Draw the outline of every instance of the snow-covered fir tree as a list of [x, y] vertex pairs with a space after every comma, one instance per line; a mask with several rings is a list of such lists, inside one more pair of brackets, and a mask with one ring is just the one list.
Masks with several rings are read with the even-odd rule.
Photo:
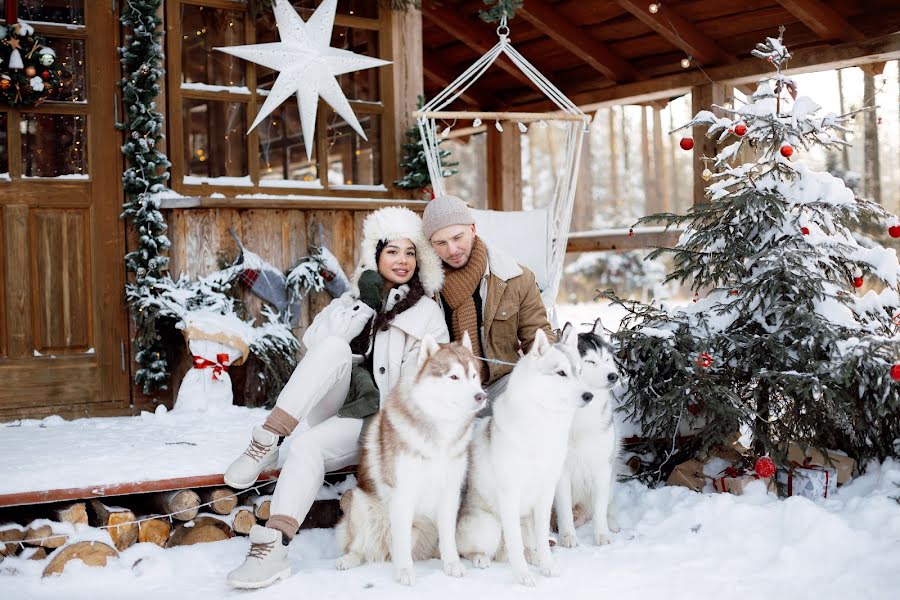
[[[397, 188], [418, 190], [426, 189], [432, 186], [420, 130], [416, 124], [405, 131], [406, 141], [402, 146], [404, 154], [400, 164], [404, 174], [402, 178], [393, 182]], [[444, 149], [438, 149], [439, 157], [442, 170], [441, 174], [443, 178], [450, 177], [458, 172], [454, 169], [459, 163], [449, 161], [450, 152]], [[424, 96], [419, 96], [417, 106], [420, 110], [424, 106], [425, 100]], [[438, 147], [444, 142], [444, 137], [438, 137]]]
[[[877, 219], [884, 227], [897, 221], [877, 204], [856, 197], [841, 180], [826, 172], [813, 172], [799, 160], [810, 147], [839, 148], [852, 114], [816, 116], [820, 108], [810, 97], [798, 96], [796, 83], [781, 72], [791, 55], [778, 37], [759, 44], [752, 54], [774, 66], [774, 75], [761, 80], [753, 96], [734, 107], [714, 106], [719, 115], [702, 110], [684, 128], [707, 127], [707, 136], [724, 145], [712, 161], [715, 168], [705, 202], [691, 208], [686, 215], [653, 215], [639, 221], [686, 227], [675, 248], [654, 250], [649, 259], [671, 252], [676, 265], [666, 281], [690, 282], [697, 295], [688, 306], [670, 307], [623, 301], [610, 292], [604, 293], [630, 311], [616, 337], [630, 382], [624, 408], [643, 426], [653, 461], [663, 475], [689, 453], [731, 440], [740, 429], [751, 435], [755, 451], [783, 459], [788, 441], [844, 451], [861, 460], [900, 453], [900, 365], [898, 281], [900, 270], [895, 250], [859, 243], [851, 230], [863, 219]], [[698, 434], [679, 445], [675, 443], [679, 426], [685, 420]], [[755, 161], [737, 164], [738, 151], [748, 145], [757, 152]]]

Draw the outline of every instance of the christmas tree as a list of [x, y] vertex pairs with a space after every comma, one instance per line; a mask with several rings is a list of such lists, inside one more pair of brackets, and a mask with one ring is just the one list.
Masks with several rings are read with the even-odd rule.
[[[779, 36], [756, 46], [753, 55], [772, 64], [775, 74], [760, 81], [756, 92], [744, 103], [701, 111], [683, 129], [700, 125], [723, 147], [712, 161], [707, 200], [682, 215], [654, 215], [638, 221], [686, 227], [675, 248], [654, 250], [647, 259], [671, 252], [675, 266], [666, 281], [689, 282], [695, 293], [693, 304], [673, 308], [623, 301], [610, 291], [603, 293], [630, 312], [616, 336], [630, 383], [624, 409], [643, 426], [648, 451], [661, 476], [692, 453], [732, 440], [739, 430], [751, 436], [754, 450], [783, 460], [788, 442], [846, 451], [859, 460], [900, 454], [900, 365], [898, 280], [900, 271], [895, 250], [859, 243], [852, 230], [863, 219], [876, 219], [884, 225], [897, 222], [877, 204], [855, 197], [841, 180], [825, 172], [815, 172], [796, 159], [811, 147], [839, 148], [852, 114], [816, 116], [820, 107], [808, 97], [797, 95], [797, 83], [781, 72], [791, 56]], [[748, 146], [757, 153], [754, 162], [738, 164], [738, 152]], [[678, 444], [679, 425], [697, 434]]]
[[[399, 188], [418, 190], [427, 189], [431, 186], [431, 181], [421, 137], [421, 133], [417, 125], [410, 127], [405, 133], [407, 141], [402, 147], [404, 152], [400, 165], [404, 172], [404, 176], [393, 183]], [[459, 163], [449, 161], [450, 151], [440, 149], [439, 154], [442, 176], [446, 178], [456, 174], [458, 170], [452, 169]], [[419, 96], [417, 105], [420, 110], [425, 103], [425, 96]], [[438, 147], [444, 140], [438, 139]]]

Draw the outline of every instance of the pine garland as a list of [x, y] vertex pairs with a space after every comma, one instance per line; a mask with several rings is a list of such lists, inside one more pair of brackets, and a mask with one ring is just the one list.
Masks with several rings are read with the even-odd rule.
[[508, 20], [512, 20], [515, 16], [516, 12], [522, 7], [524, 0], [483, 0], [484, 4], [491, 7], [485, 10], [479, 11], [479, 16], [486, 22], [490, 23], [500, 21], [502, 17], [506, 16]]
[[125, 286], [134, 328], [135, 359], [139, 366], [135, 374], [135, 382], [148, 394], [166, 387], [168, 367], [161, 339], [157, 330], [158, 310], [151, 306], [143, 307], [133, 299], [157, 294], [156, 285], [167, 272], [169, 258], [163, 254], [170, 246], [158, 196], [166, 187], [170, 162], [157, 146], [163, 138], [163, 116], [157, 109], [155, 101], [160, 93], [159, 81], [164, 76], [161, 19], [156, 16], [163, 0], [131, 0], [123, 6], [121, 24], [128, 32], [123, 46], [119, 50], [124, 76], [119, 82], [125, 108], [125, 122], [116, 126], [126, 132], [126, 142], [121, 148], [129, 164], [122, 178], [126, 200], [122, 216], [137, 235], [138, 247], [125, 255], [126, 268], [135, 278]]

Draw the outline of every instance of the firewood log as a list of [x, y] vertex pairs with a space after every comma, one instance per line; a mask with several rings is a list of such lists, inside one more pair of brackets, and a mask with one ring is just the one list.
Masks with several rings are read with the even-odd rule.
[[213, 512], [220, 515], [228, 515], [234, 510], [238, 503], [238, 497], [233, 489], [226, 487], [220, 488], [206, 488], [199, 490], [199, 495], [203, 504], [208, 504], [209, 509]]
[[80, 524], [87, 525], [89, 521], [86, 504], [83, 502], [75, 502], [53, 509], [54, 518], [59, 521], [70, 523], [74, 525]]
[[15, 555], [21, 547], [19, 543], [25, 539], [25, 528], [15, 524], [6, 524], [0, 527], [0, 557]]
[[173, 547], [226, 540], [234, 536], [232, 529], [222, 519], [207, 515], [202, 515], [190, 522], [178, 524], [168, 541], [167, 547]]
[[62, 573], [66, 565], [72, 560], [78, 559], [88, 566], [105, 566], [109, 558], [119, 556], [115, 549], [101, 542], [88, 541], [71, 544], [55, 553], [43, 572], [43, 577]]
[[93, 519], [91, 524], [96, 527], [103, 527], [107, 529], [117, 550], [122, 551], [133, 545], [138, 541], [139, 529], [137, 518], [133, 512], [124, 508], [107, 506], [98, 500], [94, 499], [90, 501]]
[[254, 509], [256, 517], [261, 521], [265, 521], [269, 519], [271, 507], [271, 500], [272, 496], [268, 495], [258, 497], [254, 502]]
[[191, 489], [160, 493], [152, 495], [150, 502], [156, 513], [171, 514], [173, 519], [181, 521], [189, 521], [196, 517], [199, 511], [200, 499], [199, 495]]
[[142, 543], [148, 542], [152, 543], [165, 548], [172, 529], [169, 521], [165, 518], [159, 518], [144, 518], [139, 524], [138, 541]]
[[20, 555], [20, 557], [25, 558], [29, 560], [42, 560], [46, 558], [48, 554], [45, 548], [41, 547], [36, 547], [34, 548], [29, 548]]
[[29, 526], [25, 533], [24, 544], [31, 546], [40, 546], [46, 548], [54, 549], [64, 545], [69, 537], [66, 534], [54, 532], [52, 526], [46, 523], [42, 524], [35, 523]]
[[251, 529], [257, 522], [256, 516], [251, 507], [237, 507], [231, 516], [232, 528], [235, 533], [244, 535], [248, 535]]

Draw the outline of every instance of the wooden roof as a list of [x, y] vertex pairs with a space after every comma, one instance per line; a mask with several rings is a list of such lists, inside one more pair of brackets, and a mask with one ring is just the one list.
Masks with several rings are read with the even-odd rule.
[[[511, 40], [517, 49], [578, 105], [624, 102], [645, 102], [677, 95], [709, 80], [745, 83], [770, 70], [761, 60], [750, 57], [750, 50], [766, 36], [777, 37], [779, 24], [786, 27], [784, 42], [796, 57], [790, 65], [806, 70], [875, 62], [900, 57], [900, 1], [888, 0], [663, 0], [657, 14], [648, 11], [651, 0], [525, 0], [523, 8], [509, 24]], [[432, 97], [497, 42], [496, 25], [483, 23], [476, 14], [484, 5], [482, 0], [424, 0], [423, 5], [423, 46], [426, 95]], [[549, 107], [531, 83], [508, 60], [502, 59], [460, 100], [479, 109], [533, 109]], [[696, 64], [685, 70], [680, 63], [689, 54]]]

